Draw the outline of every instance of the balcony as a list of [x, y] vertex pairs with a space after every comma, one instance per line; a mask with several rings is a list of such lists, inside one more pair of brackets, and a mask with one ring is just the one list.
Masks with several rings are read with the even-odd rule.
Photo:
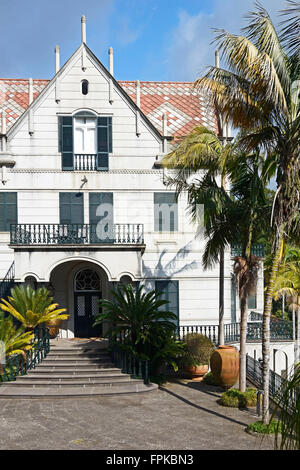
[[[264, 258], [264, 244], [253, 244], [251, 247], [251, 254], [261, 258]], [[231, 257], [240, 256], [241, 256], [242, 252], [242, 247], [240, 244], [236, 244], [231, 246]]]
[[97, 169], [97, 155], [95, 154], [74, 154], [73, 157], [74, 161], [73, 159], [74, 170], [77, 171], [96, 171]]
[[10, 227], [10, 245], [15, 246], [36, 246], [45, 245], [49, 246], [74, 245], [78, 246], [93, 245], [144, 245], [144, 231], [143, 224], [114, 224], [110, 226], [91, 224], [12, 224]]

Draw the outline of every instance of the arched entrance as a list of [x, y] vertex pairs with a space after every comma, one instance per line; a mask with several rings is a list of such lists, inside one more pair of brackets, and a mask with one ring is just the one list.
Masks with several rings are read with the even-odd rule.
[[85, 268], [76, 273], [74, 280], [74, 333], [75, 337], [85, 337], [85, 338], [102, 335], [101, 326], [94, 327], [95, 317], [100, 313], [99, 305], [99, 301], [102, 297], [102, 291], [100, 278], [97, 272], [90, 268]]

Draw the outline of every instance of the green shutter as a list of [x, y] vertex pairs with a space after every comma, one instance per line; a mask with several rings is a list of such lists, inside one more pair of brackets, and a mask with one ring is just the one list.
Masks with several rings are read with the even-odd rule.
[[175, 280], [169, 280], [165, 281], [155, 281], [155, 290], [156, 290], [162, 293], [160, 299], [169, 301], [167, 303], [160, 308], [164, 311], [169, 311], [173, 313], [177, 316], [177, 320], [174, 321], [178, 330], [179, 326], [179, 281]]
[[17, 224], [17, 192], [0, 192], [0, 231], [10, 231], [10, 224]]
[[89, 193], [89, 211], [91, 231], [91, 240], [95, 243], [104, 242], [111, 243], [114, 238], [113, 207], [113, 193], [109, 192], [105, 193]]
[[70, 116], [59, 116], [59, 150], [62, 155], [62, 170], [74, 170], [73, 145], [73, 118]]
[[108, 171], [109, 167], [109, 155], [112, 151], [112, 117], [98, 117], [97, 124], [97, 170], [102, 171]]
[[83, 193], [59, 193], [60, 215], [60, 224], [84, 224], [84, 210]]
[[248, 308], [251, 309], [256, 309], [257, 307], [257, 298], [256, 294], [253, 294], [248, 296]]

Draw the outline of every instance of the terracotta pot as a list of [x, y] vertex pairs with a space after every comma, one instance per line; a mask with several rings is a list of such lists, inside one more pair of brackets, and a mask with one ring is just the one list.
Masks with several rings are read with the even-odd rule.
[[207, 373], [209, 368], [208, 365], [200, 365], [196, 366], [188, 366], [186, 367], [186, 371], [189, 375], [192, 380], [197, 381], [201, 381], [206, 373]]
[[239, 375], [239, 352], [234, 346], [220, 345], [213, 353], [210, 359], [210, 365], [212, 374], [214, 379], [216, 383], [226, 389], [230, 388], [237, 382]]
[[52, 339], [56, 338], [58, 334], [62, 324], [62, 320], [56, 319], [57, 320], [52, 320], [47, 322], [45, 325], [49, 330], [49, 334], [51, 340]]

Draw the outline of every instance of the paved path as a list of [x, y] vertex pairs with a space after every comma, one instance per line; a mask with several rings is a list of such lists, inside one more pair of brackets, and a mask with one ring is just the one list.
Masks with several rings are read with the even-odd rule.
[[0, 450], [13, 450], [17, 449], [36, 450], [88, 449], [123, 450], [141, 449], [152, 450], [172, 449], [183, 450], [209, 450], [218, 449], [249, 450], [272, 449], [270, 438], [261, 439], [244, 432], [247, 424], [256, 420], [255, 410], [245, 411], [223, 407], [215, 403], [223, 391], [218, 388], [189, 381], [176, 381], [168, 384], [161, 389], [143, 396], [124, 396], [75, 399], [51, 399], [39, 400], [1, 399], [0, 428]]

